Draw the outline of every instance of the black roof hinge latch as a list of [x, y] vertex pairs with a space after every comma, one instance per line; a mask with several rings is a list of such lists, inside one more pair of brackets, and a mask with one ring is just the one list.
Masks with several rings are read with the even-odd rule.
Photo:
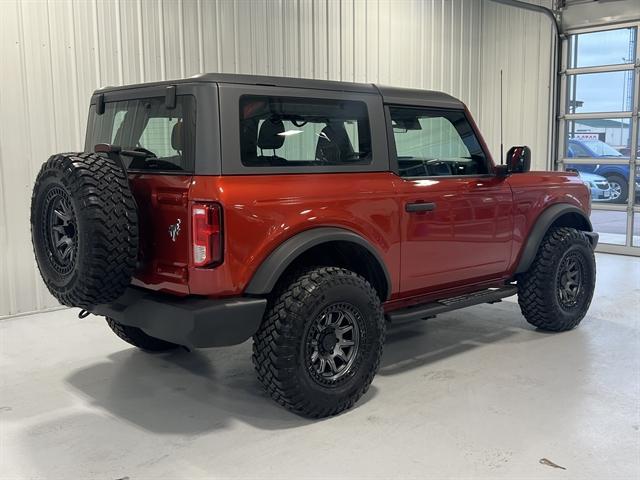
[[97, 98], [96, 111], [97, 114], [100, 115], [104, 114], [105, 110], [105, 103], [104, 94], [99, 94]]
[[167, 87], [166, 86], [165, 101], [165, 107], [168, 109], [174, 109], [176, 106], [176, 87], [175, 85], [171, 85]]

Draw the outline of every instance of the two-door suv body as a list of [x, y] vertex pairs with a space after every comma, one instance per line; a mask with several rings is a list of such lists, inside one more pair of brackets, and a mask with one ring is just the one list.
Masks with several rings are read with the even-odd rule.
[[588, 311], [595, 282], [594, 248], [598, 238], [589, 221], [590, 193], [578, 176], [569, 172], [529, 172], [529, 148], [512, 147], [504, 165], [496, 165], [464, 103], [444, 93], [364, 84], [241, 75], [207, 74], [184, 80], [100, 89], [92, 95], [84, 153], [53, 155], [43, 166], [35, 185], [32, 206], [32, 234], [36, 259], [45, 282], [60, 302], [107, 318], [109, 326], [125, 341], [149, 351], [239, 344], [254, 336], [253, 360], [261, 382], [276, 401], [299, 414], [317, 417], [335, 414], [351, 406], [366, 391], [378, 369], [387, 323], [427, 318], [441, 312], [500, 299], [517, 293], [524, 318], [539, 328], [558, 331], [575, 327]]

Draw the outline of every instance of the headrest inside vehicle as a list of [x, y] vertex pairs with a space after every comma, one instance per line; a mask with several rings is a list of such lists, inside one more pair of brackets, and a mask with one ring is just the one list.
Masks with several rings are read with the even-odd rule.
[[282, 147], [284, 143], [285, 137], [279, 134], [283, 133], [285, 129], [283, 121], [280, 119], [268, 118], [261, 125], [258, 137], [258, 148], [263, 149], [276, 150]]

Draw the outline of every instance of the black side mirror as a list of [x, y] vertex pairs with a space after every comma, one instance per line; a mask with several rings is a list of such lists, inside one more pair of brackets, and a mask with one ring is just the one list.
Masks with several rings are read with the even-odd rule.
[[527, 146], [514, 146], [509, 149], [506, 156], [506, 165], [510, 173], [522, 173], [530, 171], [531, 157], [531, 149]]

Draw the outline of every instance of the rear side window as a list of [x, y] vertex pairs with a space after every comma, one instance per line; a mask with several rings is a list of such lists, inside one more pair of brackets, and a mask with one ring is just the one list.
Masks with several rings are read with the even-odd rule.
[[195, 138], [195, 100], [192, 95], [177, 96], [175, 109], [166, 109], [164, 97], [147, 98], [105, 103], [105, 112], [101, 115], [97, 115], [92, 105], [87, 132], [86, 149], [91, 152], [97, 143], [108, 143], [119, 146], [125, 150], [135, 150], [147, 153], [147, 158], [122, 156], [128, 170], [178, 171], [192, 171], [194, 162]]
[[472, 128], [462, 111], [452, 111], [395, 107], [390, 107], [390, 111], [400, 176], [408, 177], [467, 175], [481, 175], [489, 173], [486, 157]]
[[245, 95], [240, 98], [240, 128], [241, 160], [243, 165], [253, 167], [320, 166], [368, 165], [372, 162], [371, 136], [366, 103], [357, 101]]

